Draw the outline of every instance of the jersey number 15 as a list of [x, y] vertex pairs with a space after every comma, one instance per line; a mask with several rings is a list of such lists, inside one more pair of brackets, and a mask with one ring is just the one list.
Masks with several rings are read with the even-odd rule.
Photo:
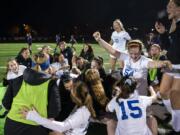
[[[137, 105], [139, 102], [139, 100], [130, 100], [132, 101], [127, 101], [128, 108], [126, 109], [128, 109], [132, 112], [129, 114], [131, 116], [129, 117], [136, 118], [134, 119], [142, 117], [142, 112], [141, 108]], [[126, 110], [125, 109], [124, 101], [119, 103], [122, 114], [122, 120], [124, 120], [128, 119], [129, 115], [128, 117]]]

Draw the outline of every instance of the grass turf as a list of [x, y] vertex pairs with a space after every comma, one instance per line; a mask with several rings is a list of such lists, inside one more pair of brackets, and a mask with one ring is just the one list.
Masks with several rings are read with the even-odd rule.
[[[25, 43], [0, 43], [0, 81], [1, 83], [4, 76], [5, 78], [6, 72], [6, 67], [8, 59], [11, 58], [16, 57], [18, 53], [23, 47], [27, 47], [27, 44]], [[107, 52], [98, 45], [96, 44], [92, 44], [92, 47], [94, 51], [95, 56], [99, 56], [103, 57], [105, 66], [107, 70], [109, 67], [109, 63], [108, 65], [109, 60], [109, 56]], [[55, 48], [56, 45], [53, 43], [33, 43], [32, 47], [32, 51], [33, 53], [38, 52], [38, 49], [36, 48], [42, 47], [44, 45], [49, 45], [51, 48]], [[80, 52], [83, 47], [83, 44], [75, 44], [74, 46], [76, 49], [77, 56]], [[3, 135], [4, 119], [0, 119], [0, 135]], [[0, 94], [3, 94], [2, 90], [0, 88]], [[0, 98], [0, 102], [1, 104], [1, 100]], [[2, 97], [1, 95], [0, 97]]]
[[[13, 58], [13, 57], [17, 56], [18, 52], [20, 51], [22, 47], [27, 47], [27, 44], [25, 43], [0, 43], [0, 82], [2, 82], [2, 79], [5, 75], [6, 69], [6, 65], [9, 58]], [[109, 60], [109, 56], [107, 52], [98, 45], [96, 44], [92, 44], [92, 47], [96, 56], [100, 56], [104, 58], [105, 65], [106, 69], [110, 66], [108, 64]], [[55, 44], [53, 43], [33, 43], [32, 47], [33, 53], [37, 52], [38, 50], [36, 49], [43, 46], [44, 45], [48, 45], [52, 47], [50, 48], [55, 48]], [[76, 49], [78, 55], [83, 47], [83, 44], [75, 44], [74, 46]]]

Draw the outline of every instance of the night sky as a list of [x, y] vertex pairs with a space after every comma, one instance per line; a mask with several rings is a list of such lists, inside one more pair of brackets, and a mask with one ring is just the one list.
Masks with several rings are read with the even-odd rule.
[[92, 32], [96, 30], [103, 29], [108, 31], [112, 25], [112, 21], [117, 18], [121, 19], [125, 27], [126, 28], [130, 28], [135, 27], [146, 30], [151, 29], [153, 26], [154, 22], [157, 18], [157, 13], [160, 11], [165, 10], [167, 2], [167, 0], [22, 0], [7, 0], [0, 3], [0, 12], [1, 16], [0, 27], [0, 34], [3, 35], [9, 33], [13, 26], [17, 26], [21, 27], [23, 23], [24, 24], [28, 24], [40, 35], [52, 35], [56, 33], [70, 33], [74, 29], [79, 29], [84, 32]]

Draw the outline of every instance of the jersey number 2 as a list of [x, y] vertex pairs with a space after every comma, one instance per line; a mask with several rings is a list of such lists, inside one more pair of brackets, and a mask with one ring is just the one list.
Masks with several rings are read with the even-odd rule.
[[[142, 117], [142, 112], [141, 108], [137, 106], [137, 103], [139, 103], [139, 100], [130, 100], [132, 101], [127, 101], [128, 109], [132, 110], [131, 111], [131, 113], [129, 115], [133, 118], [138, 118]], [[128, 116], [126, 112], [124, 102], [120, 102], [122, 103], [119, 103], [121, 109], [122, 115], [122, 120], [124, 120], [128, 119]]]

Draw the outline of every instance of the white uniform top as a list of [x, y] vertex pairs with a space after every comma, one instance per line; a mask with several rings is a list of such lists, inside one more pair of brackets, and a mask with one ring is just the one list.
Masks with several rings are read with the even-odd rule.
[[123, 51], [123, 53], [126, 49], [126, 41], [131, 39], [131, 38], [127, 32], [125, 31], [119, 31], [121, 32], [114, 31], [112, 34], [111, 39], [113, 42], [113, 46], [112, 47], [118, 51]]
[[15, 73], [11, 71], [8, 71], [7, 76], [7, 80], [15, 79], [16, 78], [22, 75], [23, 75], [24, 70], [27, 68], [27, 67], [23, 65], [19, 65], [18, 70], [18, 71], [19, 72]]
[[67, 58], [66, 60], [65, 58], [64, 61], [63, 66], [61, 63], [57, 62], [51, 64], [51, 67], [56, 68], [54, 69], [58, 70], [62, 67], [68, 65], [69, 65], [68, 62]]
[[152, 135], [152, 134], [148, 127], [146, 123], [146, 108], [152, 104], [152, 98], [150, 97], [144, 96], [140, 96], [135, 92], [127, 99], [119, 99], [119, 103], [116, 102], [116, 97], [115, 97], [111, 100], [107, 106], [108, 110], [111, 112], [116, 112], [116, 115], [118, 119], [118, 123], [116, 128], [116, 132], [115, 135]]
[[83, 106], [79, 108], [66, 119], [65, 121], [61, 122], [49, 120], [46, 118], [41, 117], [35, 110], [31, 111], [29, 111], [27, 117], [26, 115], [26, 119], [34, 121], [39, 124], [43, 126], [52, 130], [60, 132], [65, 134], [66, 135], [85, 135], [87, 133], [87, 129], [89, 124], [90, 115], [91, 115], [87, 107]]
[[141, 95], [147, 95], [147, 89], [148, 85], [147, 83], [148, 67], [148, 63], [152, 60], [144, 56], [141, 56], [141, 57], [138, 61], [134, 62], [133, 61], [130, 57], [129, 54], [121, 52], [121, 54], [119, 58], [119, 59], [124, 61], [123, 76], [131, 76], [137, 79], [137, 80], [139, 84], [137, 86], [138, 93]]
[[180, 110], [173, 110], [171, 104], [170, 99], [166, 100], [163, 100], [163, 102], [169, 112], [171, 113], [172, 117], [172, 122], [171, 123], [173, 128], [176, 132], [180, 132]]

